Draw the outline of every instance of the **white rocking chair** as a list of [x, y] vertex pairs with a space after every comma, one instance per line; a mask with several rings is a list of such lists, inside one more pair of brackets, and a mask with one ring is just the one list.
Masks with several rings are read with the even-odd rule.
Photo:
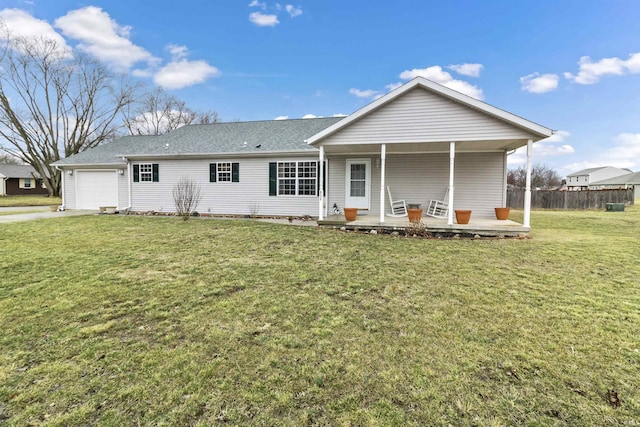
[[449, 187], [447, 187], [443, 200], [438, 200], [432, 199], [430, 200], [427, 208], [426, 215], [431, 216], [437, 218], [448, 218], [449, 206], [448, 200], [449, 196]]
[[387, 186], [388, 195], [391, 207], [391, 213], [386, 215], [392, 217], [404, 217], [408, 215], [407, 211], [406, 202], [404, 199], [400, 200], [394, 200], [391, 194], [390, 187]]

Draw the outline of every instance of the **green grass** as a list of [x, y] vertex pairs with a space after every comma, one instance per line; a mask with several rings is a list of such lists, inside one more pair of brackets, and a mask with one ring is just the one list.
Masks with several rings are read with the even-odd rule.
[[[640, 209], [631, 206], [625, 213], [535, 211], [531, 240], [431, 240], [352, 233], [242, 221], [108, 216], [61, 218], [0, 226], [0, 422], [8, 426], [141, 425], [455, 425], [508, 426], [637, 425], [640, 419], [640, 242]], [[613, 409], [606, 397], [610, 388], [617, 391], [622, 406]]]
[[37, 206], [60, 205], [62, 202], [61, 198], [57, 197], [37, 196], [0, 196], [0, 207], [27, 206]]

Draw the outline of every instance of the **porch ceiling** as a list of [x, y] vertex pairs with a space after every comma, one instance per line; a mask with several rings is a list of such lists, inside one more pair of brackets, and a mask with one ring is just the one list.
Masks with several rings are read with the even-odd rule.
[[[456, 152], [482, 152], [509, 151], [527, 145], [527, 140], [475, 140], [473, 141], [456, 141]], [[442, 142], [427, 142], [387, 143], [386, 148], [387, 154], [420, 153], [428, 153], [449, 152], [450, 141], [444, 141]], [[381, 143], [361, 144], [339, 145], [325, 145], [324, 148], [326, 154], [380, 153], [381, 149]]]

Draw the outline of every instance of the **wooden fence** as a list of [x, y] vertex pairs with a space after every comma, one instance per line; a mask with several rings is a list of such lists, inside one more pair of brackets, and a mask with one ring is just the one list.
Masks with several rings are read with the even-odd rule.
[[[577, 210], [584, 209], [605, 209], [606, 203], [624, 203], [628, 205], [634, 205], [634, 191], [633, 188], [630, 189], [596, 190], [570, 191], [544, 190], [532, 190], [531, 205], [532, 208]], [[523, 208], [524, 204], [525, 189], [509, 188], [507, 192], [507, 207], [514, 208]]]

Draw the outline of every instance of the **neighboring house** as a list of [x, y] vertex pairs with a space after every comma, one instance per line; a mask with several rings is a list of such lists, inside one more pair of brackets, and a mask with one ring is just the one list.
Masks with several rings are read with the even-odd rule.
[[593, 190], [608, 189], [623, 189], [634, 188], [634, 199], [640, 199], [640, 172], [634, 172], [603, 180], [591, 183], [589, 189]]
[[[552, 130], [425, 79], [417, 78], [344, 118], [330, 118], [224, 123], [185, 126], [162, 136], [126, 137], [54, 163], [63, 173], [63, 205], [71, 209], [111, 206], [136, 211], [175, 212], [171, 190], [181, 177], [190, 177], [201, 186], [202, 198], [198, 208], [199, 213], [247, 215], [309, 215], [323, 219], [335, 204], [341, 212], [346, 207], [357, 207], [360, 213], [379, 216], [382, 223], [389, 210], [385, 187], [389, 185], [395, 198], [425, 205], [432, 198], [442, 199], [448, 190], [450, 206], [473, 210], [475, 218], [494, 217], [494, 208], [506, 204], [507, 153], [525, 145], [531, 155], [533, 142], [553, 135]], [[528, 219], [529, 209], [525, 206], [525, 226], [529, 226]]]
[[26, 165], [0, 164], [0, 179], [2, 183], [0, 190], [2, 196], [11, 195], [47, 195], [48, 192], [40, 176], [32, 166]]
[[604, 166], [600, 167], [586, 169], [567, 175], [566, 180], [566, 186], [568, 191], [587, 190], [591, 184], [591, 183], [631, 173], [630, 169], [623, 169], [610, 166]]

